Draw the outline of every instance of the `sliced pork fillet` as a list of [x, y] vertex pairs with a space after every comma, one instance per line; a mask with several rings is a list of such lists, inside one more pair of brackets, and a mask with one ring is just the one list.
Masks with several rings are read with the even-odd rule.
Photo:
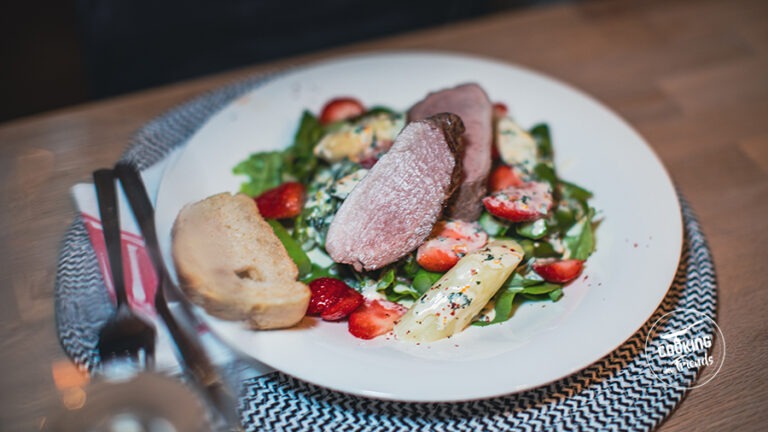
[[449, 205], [448, 212], [450, 217], [470, 221], [476, 220], [482, 212], [481, 200], [486, 194], [487, 179], [491, 168], [491, 154], [493, 135], [493, 110], [492, 103], [483, 89], [474, 82], [428, 94], [426, 98], [414, 105], [408, 112], [408, 119], [412, 121], [423, 119], [440, 112], [450, 112], [459, 116], [462, 120], [466, 130], [463, 136], [465, 145], [465, 149], [462, 162], [463, 174], [461, 185]]
[[460, 182], [463, 145], [460, 137], [465, 130], [460, 118], [453, 114], [442, 113], [408, 124], [396, 138], [392, 147], [371, 169], [349, 195], [338, 210], [329, 228], [326, 239], [326, 250], [334, 261], [351, 265], [358, 271], [378, 269], [401, 258], [417, 248], [428, 236], [442, 213], [447, 202]]

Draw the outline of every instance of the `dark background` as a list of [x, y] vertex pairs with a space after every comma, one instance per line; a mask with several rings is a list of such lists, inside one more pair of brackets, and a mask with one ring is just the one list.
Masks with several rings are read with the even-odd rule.
[[384, 2], [343, 0], [312, 1], [282, 0], [5, 0], [0, 12], [0, 122], [77, 103], [104, 98], [163, 84], [320, 49], [476, 17], [504, 10], [534, 6], [559, 0], [389, 0]]

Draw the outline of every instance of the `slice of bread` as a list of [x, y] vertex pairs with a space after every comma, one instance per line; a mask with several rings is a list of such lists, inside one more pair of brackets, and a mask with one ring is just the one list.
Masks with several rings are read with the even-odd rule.
[[222, 193], [183, 207], [174, 223], [172, 252], [181, 287], [191, 300], [205, 309], [209, 314], [226, 320], [245, 321], [254, 329], [269, 329], [289, 327], [299, 322], [305, 314], [309, 301], [310, 291], [306, 285], [297, 281], [298, 270], [268, 223], [262, 218], [253, 199], [241, 194], [233, 195]]

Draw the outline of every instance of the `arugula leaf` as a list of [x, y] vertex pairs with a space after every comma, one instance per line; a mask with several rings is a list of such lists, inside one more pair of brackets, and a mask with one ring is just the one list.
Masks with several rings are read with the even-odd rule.
[[562, 285], [550, 283], [540, 280], [522, 278], [519, 274], [515, 274], [505, 286], [494, 298], [494, 318], [490, 321], [475, 321], [472, 325], [481, 326], [485, 326], [500, 323], [506, 321], [511, 317], [514, 307], [514, 301], [519, 293], [526, 298], [534, 300], [542, 300], [544, 296], [556, 302], [562, 295]]
[[534, 173], [537, 178], [542, 181], [548, 182], [553, 192], [555, 191], [559, 180], [554, 169], [550, 164], [544, 163], [538, 163], [534, 168]]
[[511, 317], [514, 305], [514, 300], [517, 293], [516, 291], [508, 290], [504, 290], [499, 293], [496, 296], [494, 304], [494, 318], [490, 321], [477, 321], [473, 322], [473, 325], [480, 326], [486, 326], [499, 323], [506, 321]]
[[421, 293], [417, 291], [414, 287], [406, 283], [399, 283], [396, 273], [395, 267], [392, 267], [383, 273], [382, 273], [377, 283], [377, 290], [385, 295], [388, 300], [396, 302], [406, 299], [416, 300], [420, 297]]
[[246, 159], [237, 164], [233, 169], [233, 173], [247, 176], [248, 180], [241, 184], [240, 191], [246, 195], [254, 197], [269, 189], [276, 187], [282, 183], [283, 179], [283, 152], [273, 151], [252, 154]]
[[412, 253], [407, 256], [402, 266], [402, 271], [405, 277], [411, 280], [415, 277], [422, 268], [418, 264], [416, 260], [415, 253]]
[[542, 123], [534, 126], [530, 131], [537, 144], [538, 154], [539, 158], [550, 163], [553, 161], [553, 148], [551, 140], [551, 136], [549, 128], [547, 124]]
[[582, 260], [586, 260], [594, 250], [595, 246], [595, 242], [593, 230], [592, 221], [594, 214], [594, 210], [590, 209], [589, 213], [577, 221], [566, 233], [563, 239], [563, 243], [569, 254], [569, 258]]
[[533, 273], [536, 277], [532, 278], [523, 277], [520, 273], [516, 272], [502, 285], [502, 289], [514, 290], [517, 292], [522, 292], [524, 288], [540, 284], [544, 282], [537, 274]]
[[311, 263], [311, 271], [307, 274], [299, 278], [299, 280], [305, 283], [308, 283], [315, 279], [322, 277], [338, 277], [338, 272], [337, 265], [333, 264], [327, 267], [323, 267], [315, 263]]
[[399, 113], [394, 110], [390, 108], [385, 106], [378, 105], [370, 108], [364, 115], [367, 116], [374, 116], [379, 114], [398, 115]]
[[407, 271], [408, 261], [390, 267], [381, 273], [377, 282], [377, 290], [384, 293], [388, 300], [396, 302], [406, 298], [416, 300], [434, 284], [442, 275], [441, 273], [435, 273], [429, 272], [419, 267], [415, 274], [412, 281], [408, 277]]
[[233, 169], [233, 173], [247, 176], [247, 180], [241, 184], [240, 191], [250, 196], [256, 196], [269, 189], [276, 187], [285, 181], [293, 179], [305, 183], [313, 176], [318, 162], [313, 153], [314, 146], [320, 139], [324, 133], [324, 129], [315, 116], [308, 111], [304, 111], [292, 145], [284, 151], [270, 151], [251, 154], [247, 159], [237, 164]]
[[526, 258], [540, 258], [559, 257], [562, 255], [555, 250], [553, 246], [548, 241], [536, 241], [528, 239], [522, 239], [517, 241], [523, 248]]
[[541, 238], [548, 234], [548, 230], [547, 221], [544, 219], [539, 219], [534, 221], [525, 223], [521, 223], [516, 226], [516, 233], [521, 236], [531, 239], [536, 240]]
[[318, 162], [313, 152], [314, 146], [322, 137], [325, 131], [317, 118], [310, 112], [305, 110], [302, 115], [299, 127], [295, 135], [293, 144], [284, 153], [284, 161], [286, 173], [302, 183], [306, 183], [313, 175]]
[[558, 288], [558, 289], [552, 291], [548, 293], [548, 295], [553, 302], [557, 302], [563, 296], [563, 292], [562, 288]]
[[593, 197], [593, 193], [590, 191], [579, 186], [575, 184], [564, 180], [560, 180], [559, 183], [560, 191], [562, 198], [567, 199], [573, 199], [581, 202], [585, 202]]
[[525, 287], [519, 292], [523, 294], [534, 295], [548, 294], [554, 291], [562, 288], [563, 285], [552, 283], [545, 282], [534, 285]]
[[420, 295], [426, 292], [430, 288], [442, 277], [443, 273], [431, 272], [420, 268], [417, 272], [413, 279], [412, 286]]
[[422, 294], [415, 290], [412, 286], [405, 284], [395, 284], [385, 292], [385, 294], [388, 300], [395, 302], [408, 298], [414, 300], [418, 299]]
[[491, 236], [497, 237], [505, 235], [510, 226], [509, 223], [506, 223], [496, 218], [488, 212], [484, 210], [479, 217], [478, 222], [483, 230]]
[[559, 205], [556, 209], [554, 213], [554, 220], [557, 226], [558, 232], [562, 235], [570, 229], [577, 221], [575, 213], [573, 209], [566, 205]]
[[572, 183], [561, 180], [558, 186], [558, 190], [560, 197], [559, 209], [565, 207], [574, 210], [574, 217], [578, 219], [589, 212], [589, 207], [588, 200], [593, 196], [592, 192]]
[[392, 285], [395, 280], [395, 267], [390, 267], [381, 274], [377, 283], [377, 291], [381, 291], [385, 290]]

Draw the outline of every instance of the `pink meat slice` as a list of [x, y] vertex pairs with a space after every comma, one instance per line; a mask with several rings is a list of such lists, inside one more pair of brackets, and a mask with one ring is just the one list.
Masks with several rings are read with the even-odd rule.
[[477, 220], [482, 211], [481, 199], [487, 194], [487, 180], [491, 167], [491, 153], [493, 137], [493, 110], [492, 103], [483, 89], [475, 83], [469, 83], [427, 94], [426, 98], [414, 105], [408, 112], [408, 120], [419, 120], [441, 112], [452, 112], [462, 119], [466, 130], [463, 136], [465, 147], [462, 163], [464, 176], [455, 197], [451, 201], [447, 212], [449, 217], [469, 221]]
[[335, 262], [350, 264], [358, 271], [377, 269], [396, 261], [417, 248], [429, 235], [434, 225], [441, 216], [447, 202], [457, 187], [461, 177], [461, 155], [463, 147], [460, 137], [464, 130], [461, 118], [452, 114], [442, 113], [407, 125], [397, 137], [392, 147], [371, 169], [344, 201], [334, 217], [326, 237], [326, 251]]

